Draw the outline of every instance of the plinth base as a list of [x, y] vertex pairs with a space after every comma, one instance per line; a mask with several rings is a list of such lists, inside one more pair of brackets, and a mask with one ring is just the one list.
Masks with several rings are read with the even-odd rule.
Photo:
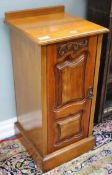
[[77, 157], [86, 152], [87, 152], [93, 148], [94, 144], [94, 137], [92, 136], [89, 137], [81, 140], [75, 143], [60, 149], [60, 150], [54, 152], [43, 157], [41, 156], [36, 148], [29, 139], [26, 134], [24, 130], [18, 122], [15, 124], [24, 138], [24, 142], [21, 143], [25, 146], [25, 147], [34, 160], [38, 167], [42, 169], [43, 172], [49, 171], [50, 170], [68, 161]]

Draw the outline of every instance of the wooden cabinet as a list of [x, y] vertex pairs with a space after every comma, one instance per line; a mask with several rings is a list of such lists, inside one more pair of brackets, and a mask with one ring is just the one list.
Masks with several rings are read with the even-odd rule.
[[92, 148], [94, 144], [94, 138], [92, 134], [97, 84], [99, 68], [101, 47], [102, 39], [102, 35], [104, 32], [108, 32], [108, 29], [79, 18], [65, 13], [63, 5], [62, 6], [54, 7], [14, 12], [9, 12], [5, 14], [5, 22], [11, 27], [11, 39], [13, 62], [14, 76], [16, 96], [16, 101], [18, 121], [16, 125], [26, 140], [26, 147], [37, 163], [39, 159], [41, 168], [46, 171], [67, 161], [76, 157]]
[[112, 114], [112, 14], [111, 16], [112, 10], [112, 0], [92, 0], [88, 0], [88, 5], [87, 16], [88, 20], [104, 26], [104, 27], [108, 27], [110, 30], [110, 32], [108, 36], [106, 34], [103, 39], [103, 40], [101, 56], [100, 71], [98, 84], [98, 88], [96, 104], [95, 117], [95, 123], [101, 122], [104, 117], [108, 117], [107, 116]]

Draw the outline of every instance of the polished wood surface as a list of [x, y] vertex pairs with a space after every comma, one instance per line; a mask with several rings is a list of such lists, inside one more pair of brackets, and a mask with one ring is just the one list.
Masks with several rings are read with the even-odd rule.
[[[45, 49], [40, 47], [35, 43], [30, 40], [19, 33], [19, 34], [15, 31], [11, 31], [11, 41], [13, 58], [14, 78], [15, 83], [16, 99], [16, 107], [18, 119], [19, 123], [23, 126], [27, 133], [29, 138], [34, 144], [38, 148], [39, 152], [43, 155], [43, 149], [47, 147], [45, 147], [47, 141], [45, 141], [47, 137], [46, 118], [42, 119], [42, 110], [45, 116], [45, 105], [43, 106], [44, 103], [46, 103], [46, 99], [45, 101], [46, 96], [44, 90], [45, 92], [43, 85], [45, 85], [45, 76], [46, 72], [45, 67]], [[44, 144], [43, 142], [42, 135], [44, 138]], [[41, 74], [42, 70], [43, 72], [41, 77]], [[41, 66], [41, 61], [43, 62]], [[46, 152], [44, 149], [44, 153]], [[43, 94], [43, 99], [42, 97]]]
[[41, 139], [43, 139], [43, 144], [44, 142], [43, 147], [43, 155], [47, 155], [47, 139], [48, 135], [47, 128], [48, 127], [47, 122], [47, 90], [46, 92], [47, 86], [47, 76], [46, 78], [47, 70], [47, 65], [46, 67], [47, 63], [47, 55], [46, 46], [42, 46], [41, 49], [41, 83], [42, 87], [41, 91], [42, 105], [42, 114], [43, 118], [42, 116], [43, 130], [43, 134]]
[[108, 29], [102, 27], [79, 18], [64, 13], [64, 6], [59, 6], [57, 7], [47, 8], [24, 11], [6, 13], [5, 21], [8, 23], [11, 28], [11, 41], [13, 61], [14, 77], [16, 97], [16, 105], [18, 120], [16, 125], [26, 141], [25, 146], [31, 154], [37, 164], [40, 163], [40, 166], [43, 171], [47, 171], [91, 149], [94, 144], [94, 139], [92, 135], [94, 112], [99, 68], [102, 37], [102, 32], [108, 32]]
[[16, 122], [15, 125], [17, 134], [19, 130], [20, 133], [19, 136], [21, 139], [20, 140], [23, 145], [33, 158], [34, 159], [36, 164], [37, 164], [40, 169], [43, 169], [43, 158], [37, 149], [37, 148], [32, 142], [31, 140], [30, 142], [29, 135], [28, 137], [27, 133], [19, 123], [20, 122]]
[[60, 141], [66, 138], [70, 138], [72, 136], [81, 134], [82, 130], [81, 122], [82, 118], [82, 113], [78, 113], [77, 115], [72, 116], [72, 115], [69, 117], [65, 119], [60, 121], [60, 120], [56, 122], [57, 132], [57, 141]]
[[89, 135], [92, 135], [94, 122], [94, 117], [95, 107], [96, 101], [97, 91], [98, 77], [99, 73], [100, 59], [101, 52], [102, 42], [102, 38], [103, 36], [102, 35], [98, 35], [97, 47], [96, 58], [96, 64], [95, 62], [96, 66], [95, 64], [94, 80], [94, 84], [93, 91], [94, 97], [92, 101], [91, 110], [90, 118], [89, 131]]
[[60, 149], [59, 150], [47, 155], [43, 157], [40, 157], [42, 156], [38, 154], [37, 150], [35, 150], [35, 148], [26, 136], [27, 135], [23, 129], [19, 124], [17, 121], [16, 126], [21, 132], [21, 133], [24, 137], [24, 139], [21, 137], [20, 141], [30, 153], [32, 156], [35, 162], [38, 166], [40, 168], [45, 172], [58, 166], [64, 163], [65, 162], [75, 158], [84, 153], [87, 152], [93, 148], [94, 144], [95, 141], [93, 136], [91, 136], [82, 140], [78, 141], [78, 142], [65, 147]]
[[12, 20], [16, 19], [21, 18], [25, 17], [23, 18], [32, 17], [43, 15], [46, 15], [56, 13], [54, 14], [59, 13], [63, 13], [64, 11], [64, 6], [55, 6], [53, 7], [52, 5], [52, 8], [47, 7], [45, 8], [35, 9], [31, 9], [27, 10], [29, 9], [25, 10], [15, 11], [16, 12], [12, 11], [13, 12], [9, 11], [11, 12], [6, 12], [5, 15], [6, 20], [11, 20], [14, 19]]
[[[49, 83], [47, 84], [48, 104], [48, 125], [51, 127], [48, 127], [48, 152], [50, 153], [57, 149], [72, 143], [76, 142], [81, 139], [87, 137], [89, 128], [90, 113], [91, 107], [92, 97], [92, 93], [94, 84], [94, 72], [96, 55], [97, 41], [97, 36], [91, 36], [93, 37], [84, 38], [76, 40], [68, 41], [64, 43], [61, 43], [47, 46], [47, 53], [48, 57], [47, 61], [48, 65], [47, 70], [47, 79]], [[57, 128], [57, 122], [59, 121], [65, 123], [66, 118], [72, 119], [72, 115], [77, 118], [77, 115], [80, 115], [80, 130], [77, 134], [74, 129], [74, 134], [68, 136], [64, 138], [65, 132], [67, 132], [67, 126], [59, 127], [59, 123]], [[73, 52], [71, 43], [75, 45], [82, 45], [79, 47]], [[63, 54], [64, 55], [59, 56], [60, 48]], [[68, 46], [69, 48], [67, 51], [65, 50]], [[63, 130], [63, 127], [66, 128], [66, 131]], [[63, 137], [60, 141], [59, 137]], [[65, 48], [63, 50], [63, 44]]]
[[[5, 22], [13, 28], [17, 30], [18, 30], [34, 40], [39, 44], [43, 45], [56, 42], [63, 41], [71, 39], [76, 38], [93, 35], [96, 34], [101, 33], [108, 32], [108, 29], [90, 22], [86, 20], [82, 19], [78, 17], [75, 17], [66, 13], [64, 13], [62, 6], [60, 7], [61, 6], [57, 7], [56, 6], [56, 10], [53, 6], [53, 10], [50, 8], [44, 10], [42, 9], [38, 9], [40, 10], [34, 9], [30, 10], [30, 14], [28, 9], [28, 11], [21, 11], [13, 14], [12, 12], [6, 13]], [[13, 18], [9, 17], [11, 16], [15, 17]], [[39, 13], [36, 12], [40, 11], [39, 12]], [[61, 13], [56, 13], [59, 12]], [[52, 10], [52, 14], [51, 12]], [[16, 17], [17, 15], [17, 19]]]
[[43, 159], [43, 167], [44, 171], [48, 171], [50, 169], [55, 168], [53, 167], [58, 166], [64, 163], [65, 162], [75, 158], [84, 153], [87, 152], [93, 148], [94, 144], [94, 137], [92, 136], [81, 140], [76, 143], [70, 145], [60, 149], [60, 150], [54, 152], [50, 154]]

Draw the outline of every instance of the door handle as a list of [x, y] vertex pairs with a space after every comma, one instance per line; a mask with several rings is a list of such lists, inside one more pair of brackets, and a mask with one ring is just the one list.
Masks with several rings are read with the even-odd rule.
[[93, 92], [93, 88], [91, 86], [88, 90], [88, 93], [87, 98], [92, 99], [94, 95]]

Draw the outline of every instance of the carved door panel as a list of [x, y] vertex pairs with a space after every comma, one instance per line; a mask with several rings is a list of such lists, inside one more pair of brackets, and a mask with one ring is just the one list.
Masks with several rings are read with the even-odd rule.
[[94, 72], [96, 53], [97, 41], [97, 37], [95, 36], [89, 38], [89, 37], [65, 42], [51, 45], [47, 46], [47, 88], [48, 120], [48, 152], [51, 152], [62, 147], [75, 142], [85, 137], [87, 137], [88, 133], [89, 121], [91, 105], [93, 94]]

